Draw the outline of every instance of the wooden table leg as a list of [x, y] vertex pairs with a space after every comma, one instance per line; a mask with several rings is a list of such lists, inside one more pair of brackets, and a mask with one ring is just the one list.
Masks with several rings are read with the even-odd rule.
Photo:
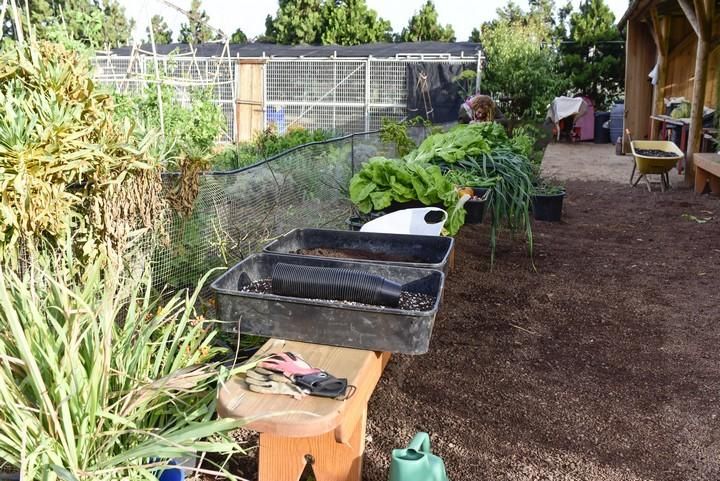
[[361, 481], [362, 458], [364, 451], [367, 408], [357, 422], [352, 435], [346, 444], [337, 443], [334, 430], [320, 436], [301, 438], [289, 438], [266, 433], [260, 433], [259, 472], [259, 481], [298, 481], [309, 459], [312, 463], [312, 468], [317, 481]]
[[709, 175], [709, 183], [711, 191], [714, 195], [719, 196], [720, 196], [720, 178], [714, 175]]
[[695, 172], [695, 194], [701, 194], [704, 192], [708, 178], [707, 173], [703, 169], [696, 167]]

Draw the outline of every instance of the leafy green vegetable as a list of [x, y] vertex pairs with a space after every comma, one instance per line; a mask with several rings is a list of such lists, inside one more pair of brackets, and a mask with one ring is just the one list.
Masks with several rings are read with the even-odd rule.
[[406, 162], [402, 160], [376, 157], [369, 160], [357, 174], [351, 179], [349, 191], [351, 200], [362, 214], [373, 210], [380, 211], [390, 206], [393, 201], [401, 203], [417, 200], [426, 205], [442, 204], [450, 210], [446, 229], [450, 235], [456, 234], [459, 228], [464, 222], [465, 210], [456, 208], [459, 198], [452, 183], [443, 176], [440, 167]]
[[445, 133], [440, 133], [428, 136], [417, 149], [406, 156], [407, 161], [437, 164], [462, 164], [464, 160], [477, 157], [499, 148], [508, 148], [516, 153], [527, 156], [532, 155], [534, 139], [523, 131], [519, 131], [517, 136], [510, 138], [502, 125], [494, 122], [480, 122], [482, 123], [462, 124], [454, 127]]

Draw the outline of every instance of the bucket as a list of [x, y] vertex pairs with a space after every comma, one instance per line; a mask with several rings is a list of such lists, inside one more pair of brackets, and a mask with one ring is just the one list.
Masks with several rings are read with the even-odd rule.
[[473, 188], [475, 196], [480, 198], [478, 200], [470, 199], [463, 205], [466, 212], [465, 223], [468, 224], [481, 224], [484, 216], [484, 209], [488, 194], [488, 190], [484, 188]]
[[444, 224], [448, 217], [447, 212], [442, 209], [434, 207], [425, 207], [427, 208], [406, 209], [391, 213], [365, 223], [361, 228], [361, 232], [372, 232], [437, 236], [441, 234]]
[[550, 195], [532, 195], [532, 209], [535, 220], [557, 222], [561, 221], [562, 211], [562, 205], [565, 194], [563, 191], [563, 193]]

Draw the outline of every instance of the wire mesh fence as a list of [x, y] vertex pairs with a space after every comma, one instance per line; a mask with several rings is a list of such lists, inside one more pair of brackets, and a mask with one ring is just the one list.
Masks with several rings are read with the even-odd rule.
[[[367, 132], [301, 146], [243, 169], [229, 172], [209, 173], [201, 176], [199, 192], [191, 214], [184, 218], [173, 212], [168, 213], [167, 239], [155, 246], [152, 258], [155, 283], [175, 289], [194, 285], [206, 272], [214, 267], [233, 265], [253, 253], [260, 251], [266, 243], [294, 228], [307, 227], [344, 228], [352, 210], [347, 189], [352, 176], [370, 157], [395, 155], [394, 145], [382, 142], [378, 132]], [[165, 179], [169, 187], [177, 180], [172, 174]]]
[[[420, 56], [412, 57], [382, 58], [262, 58], [264, 63], [260, 95], [263, 113], [262, 129], [272, 122], [278, 123], [281, 131], [294, 124], [309, 129], [325, 129], [340, 133], [349, 133], [374, 130], [380, 127], [383, 118], [401, 119], [407, 116], [407, 66], [421, 62], [462, 65], [464, 69], [477, 70], [478, 60], [473, 56], [456, 57], [444, 55], [436, 57]], [[163, 83], [175, 86], [179, 99], [189, 99], [189, 90], [197, 86], [212, 87], [215, 100], [226, 116], [226, 129], [221, 141], [238, 141], [235, 123], [237, 105], [245, 100], [237, 98], [240, 83], [238, 63], [248, 59], [220, 57], [158, 56], [139, 55], [127, 56], [107, 55], [94, 58], [96, 81], [124, 92], [138, 92], [155, 82], [154, 67], [156, 59]]]
[[190, 103], [190, 90], [201, 87], [212, 89], [212, 99], [223, 111], [226, 121], [226, 127], [219, 140], [227, 142], [234, 140], [235, 124], [235, 72], [234, 63], [225, 58], [202, 58], [175, 56], [158, 56], [157, 59], [147, 56], [136, 55], [127, 57], [113, 56], [98, 56], [94, 58], [95, 76], [96, 81], [123, 93], [138, 93], [157, 82], [155, 74], [155, 61], [157, 61], [160, 80], [163, 84], [172, 86], [175, 90], [178, 100], [187, 107]]

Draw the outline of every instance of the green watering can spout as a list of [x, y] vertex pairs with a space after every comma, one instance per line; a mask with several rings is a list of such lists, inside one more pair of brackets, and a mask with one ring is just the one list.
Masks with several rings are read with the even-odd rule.
[[428, 433], [421, 432], [416, 434], [408, 447], [403, 449], [394, 449], [392, 452], [389, 481], [448, 481], [444, 464], [441, 458], [431, 453], [430, 446], [430, 439]]

